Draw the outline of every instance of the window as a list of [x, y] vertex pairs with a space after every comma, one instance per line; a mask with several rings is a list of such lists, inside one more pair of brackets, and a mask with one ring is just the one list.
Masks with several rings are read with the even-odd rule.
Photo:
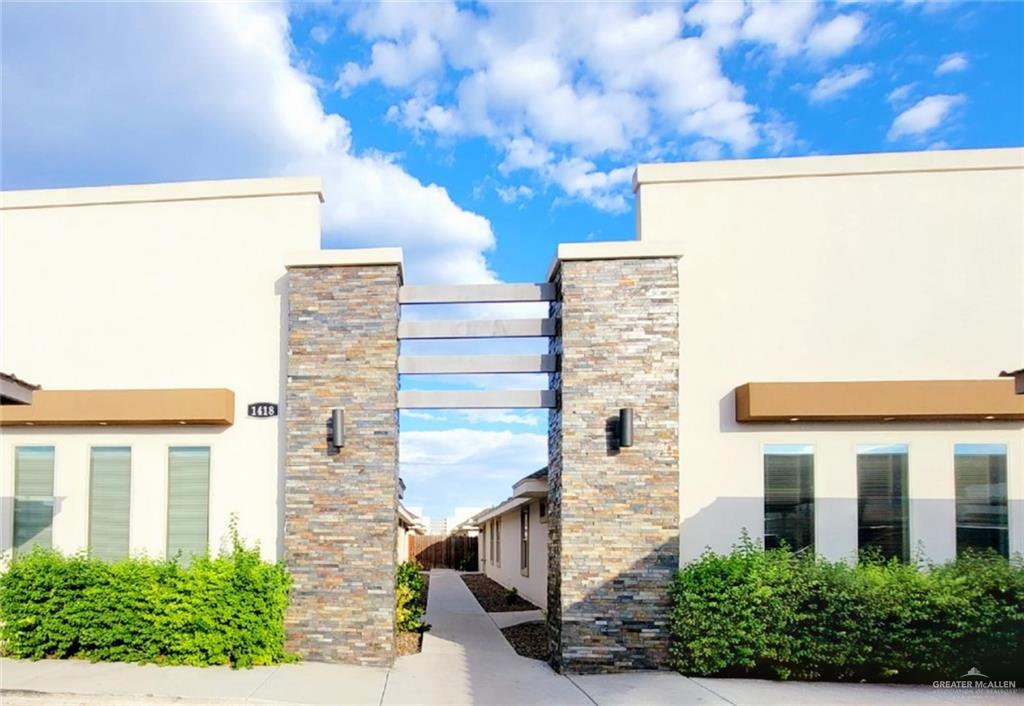
[[480, 540], [482, 547], [482, 559], [484, 564], [486, 564], [488, 557], [488, 548], [487, 544], [488, 540], [487, 524], [485, 523], [481, 529]]
[[968, 548], [994, 549], [1005, 557], [1009, 555], [1008, 538], [1007, 453], [1005, 444], [957, 444], [954, 449], [956, 497], [956, 538], [958, 555]]
[[814, 461], [813, 447], [809, 445], [781, 444], [771, 444], [764, 447], [765, 526], [764, 530], [765, 548], [770, 549], [785, 546], [795, 551], [814, 550], [814, 491], [813, 487]]
[[496, 536], [496, 562], [497, 566], [501, 567], [501, 531], [502, 519], [500, 516], [495, 520]]
[[909, 559], [908, 515], [907, 492], [908, 448], [905, 444], [860, 446], [857, 450], [858, 494], [858, 545], [861, 550], [872, 548], [877, 551], [886, 559], [894, 557], [904, 561]]
[[205, 555], [208, 550], [209, 485], [210, 463], [210, 447], [171, 447], [168, 456], [168, 509], [167, 532], [167, 557], [172, 558], [179, 554], [186, 562], [194, 555]]
[[31, 446], [15, 448], [14, 546], [15, 553], [29, 552], [35, 546], [52, 548], [52, 540], [54, 456], [54, 446]]
[[542, 523], [546, 523], [547, 519], [547, 501], [542, 499], [538, 504], [539, 518]]
[[521, 531], [520, 536], [521, 564], [521, 575], [525, 577], [529, 577], [529, 525], [530, 521], [529, 502], [521, 507], [520, 516], [520, 526]]
[[131, 448], [127, 447], [92, 447], [91, 452], [90, 479], [89, 539], [89, 554], [111, 562], [128, 557], [129, 539]]

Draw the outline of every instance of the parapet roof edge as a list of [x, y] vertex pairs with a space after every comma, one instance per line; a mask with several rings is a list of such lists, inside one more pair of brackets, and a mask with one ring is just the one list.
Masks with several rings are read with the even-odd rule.
[[964, 150], [938, 150], [911, 152], [873, 153], [802, 157], [639, 164], [634, 172], [633, 187], [634, 192], [644, 184], [813, 177], [843, 176], [917, 172], [970, 171], [1024, 169], [1024, 147]]
[[323, 180], [318, 176], [215, 180], [47, 189], [1, 191], [0, 196], [0, 210], [67, 207], [137, 203], [263, 197], [290, 195], [315, 195], [323, 203]]

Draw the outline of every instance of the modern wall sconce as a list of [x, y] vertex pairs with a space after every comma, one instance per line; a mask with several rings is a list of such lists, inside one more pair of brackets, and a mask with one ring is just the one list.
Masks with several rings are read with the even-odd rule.
[[335, 408], [332, 410], [331, 423], [331, 439], [332, 445], [336, 448], [340, 448], [345, 446], [344, 426], [344, 408]]
[[631, 408], [621, 408], [619, 414], [619, 447], [629, 447], [633, 446], [633, 424], [634, 410]]

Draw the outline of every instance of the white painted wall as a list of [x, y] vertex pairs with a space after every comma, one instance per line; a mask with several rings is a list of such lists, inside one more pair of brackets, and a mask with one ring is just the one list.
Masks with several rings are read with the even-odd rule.
[[[13, 496], [13, 448], [21, 443], [53, 444], [56, 448], [55, 491], [63, 500], [54, 522], [54, 544], [71, 552], [86, 542], [89, 445], [115, 444], [133, 447], [131, 550], [162, 556], [166, 529], [166, 446], [182, 442], [212, 446], [210, 540], [215, 549], [226, 534], [230, 513], [237, 513], [242, 536], [259, 543], [266, 558], [280, 557], [284, 417], [256, 419], [245, 416], [248, 402], [283, 402], [286, 324], [285, 253], [320, 248], [319, 180], [306, 178], [212, 182], [0, 194], [0, 368], [48, 389], [227, 387], [236, 394], [235, 424], [227, 429], [3, 428], [0, 446], [0, 497]], [[10, 552], [12, 522], [8, 502], [0, 522], [0, 549]]]
[[1011, 551], [1024, 552], [1024, 425], [1012, 423], [962, 424], [736, 424], [732, 390], [744, 382], [992, 378], [1002, 369], [1020, 367], [1024, 357], [1024, 149], [643, 166], [638, 169], [638, 233], [645, 243], [671, 242], [681, 246], [680, 498], [682, 560], [693, 560], [706, 546], [726, 551], [744, 526], [756, 537], [763, 535], [763, 445], [767, 443], [810, 443], [816, 446], [817, 546], [827, 557], [845, 557], [856, 549], [856, 493], [855, 446], [861, 443], [897, 442], [910, 444], [911, 546], [921, 542], [932, 559], [947, 559], [955, 554], [953, 444], [994, 441], [1008, 445]]
[[[489, 533], [486, 539], [486, 559], [484, 571], [486, 575], [506, 588], [516, 588], [521, 596], [544, 610], [547, 606], [547, 549], [548, 527], [539, 517], [539, 500], [533, 499], [529, 504], [530, 511], [529, 576], [522, 576], [520, 566], [521, 553], [520, 536], [520, 507], [516, 508], [499, 516], [496, 520], [502, 522], [501, 535], [501, 562], [500, 566], [495, 563], [491, 554]], [[489, 520], [487, 524], [487, 533], [492, 531], [492, 524]]]

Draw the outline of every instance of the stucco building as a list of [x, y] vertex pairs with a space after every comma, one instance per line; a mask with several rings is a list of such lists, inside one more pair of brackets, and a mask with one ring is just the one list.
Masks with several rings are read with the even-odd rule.
[[[186, 554], [224, 546], [231, 516], [268, 559], [285, 559], [297, 580], [288, 626], [292, 647], [309, 658], [387, 664], [393, 657], [393, 572], [401, 550], [399, 493], [397, 408], [534, 407], [550, 410], [548, 476], [523, 479], [513, 502], [482, 519], [488, 573], [547, 607], [555, 663], [566, 670], [592, 671], [661, 665], [667, 650], [665, 585], [675, 568], [709, 548], [726, 551], [745, 529], [756, 539], [843, 559], [870, 545], [895, 556], [949, 559], [966, 546], [991, 546], [1006, 554], [1024, 551], [1024, 399], [998, 370], [1024, 362], [1024, 149], [1002, 149], [639, 166], [635, 179], [638, 229], [634, 241], [561, 245], [545, 283], [464, 287], [406, 287], [400, 249], [320, 250], [320, 180], [296, 178], [9, 192], [0, 197], [0, 369], [42, 387], [11, 391], [31, 401], [0, 406], [0, 549], [6, 558], [37, 543], [109, 557]], [[551, 346], [544, 356], [408, 357], [399, 350], [404, 338], [544, 336]], [[549, 372], [549, 389], [497, 393], [399, 390], [399, 375], [460, 373]], [[545, 319], [463, 322], [402, 321], [403, 305], [542, 300], [551, 308]], [[624, 444], [616, 421], [621, 408], [633, 410], [632, 444]]]

